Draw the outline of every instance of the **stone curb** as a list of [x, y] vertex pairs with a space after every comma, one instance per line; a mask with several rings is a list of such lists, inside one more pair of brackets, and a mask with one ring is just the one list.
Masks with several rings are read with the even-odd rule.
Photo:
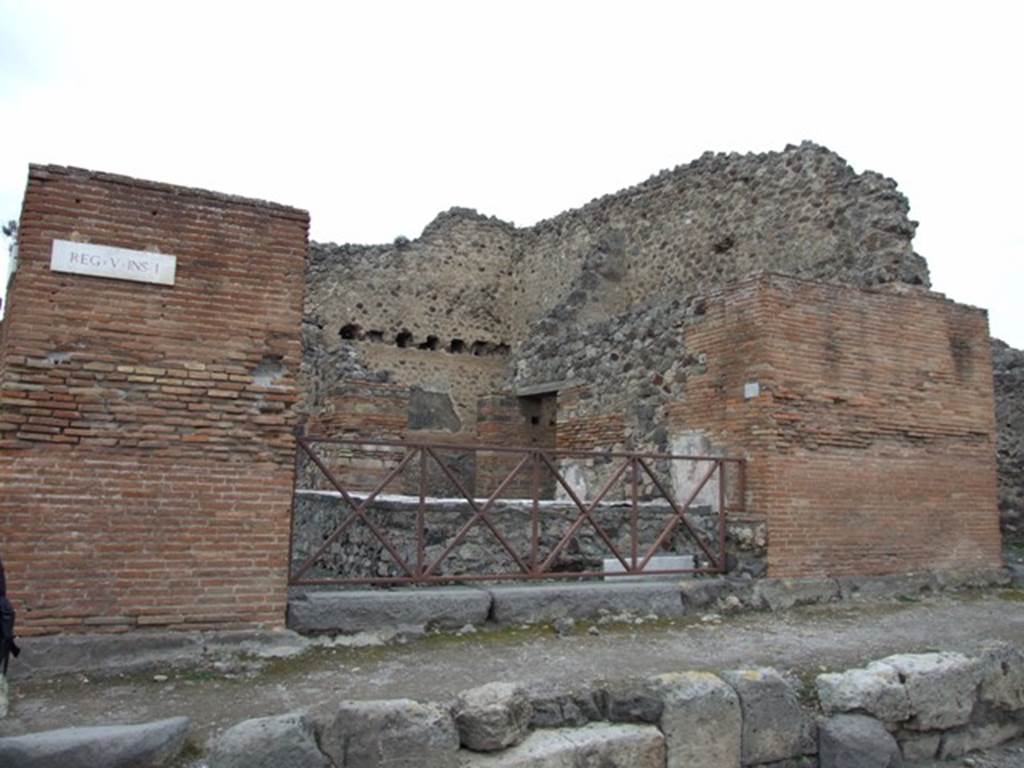
[[[894, 768], [903, 760], [955, 758], [975, 749], [992, 747], [1024, 734], [1024, 649], [1002, 642], [972, 657], [953, 652], [894, 655], [860, 668], [816, 677], [817, 700], [810, 700], [803, 684], [770, 668], [665, 674], [646, 679], [595, 682], [567, 692], [550, 691], [516, 706], [514, 732], [478, 740], [473, 729], [460, 727], [451, 705], [407, 700], [343, 701], [315, 715], [297, 712], [239, 722], [210, 741], [210, 757], [214, 766], [273, 765], [264, 759], [276, 748], [300, 768], [322, 768], [333, 761], [335, 768], [492, 766], [496, 768], [541, 768], [583, 764], [622, 768], [700, 768], [815, 765], [824, 768], [851, 768], [872, 765]], [[185, 718], [142, 725], [68, 729], [0, 739], [0, 756], [16, 755], [21, 764], [41, 768], [164, 764], [180, 752], [188, 722]], [[509, 682], [504, 688], [464, 693], [461, 707], [473, 706], [488, 728], [512, 727], [502, 721], [519, 686]], [[157, 755], [152, 762], [117, 762], [139, 748]], [[26, 747], [45, 747], [31, 762], [25, 762]], [[528, 732], [522, 728], [533, 711]]]
[[[588, 621], [655, 615], [671, 619], [708, 612], [731, 613], [756, 610], [780, 610], [822, 603], [911, 598], [948, 591], [991, 587], [1024, 586], [1024, 577], [1009, 569], [831, 579], [754, 579], [734, 577], [689, 578], [674, 582], [641, 581], [516, 585], [482, 588], [458, 587], [310, 592], [289, 601], [289, 623], [312, 634], [380, 633], [367, 639], [379, 644], [403, 631], [418, 635], [428, 627], [455, 631], [467, 625], [547, 623], [566, 618]], [[304, 652], [317, 642], [291, 631], [153, 632], [91, 635], [65, 634], [21, 639], [25, 652], [9, 667], [12, 680], [80, 673], [107, 675], [186, 667], [197, 663], [245, 654], [263, 658], [289, 656]]]

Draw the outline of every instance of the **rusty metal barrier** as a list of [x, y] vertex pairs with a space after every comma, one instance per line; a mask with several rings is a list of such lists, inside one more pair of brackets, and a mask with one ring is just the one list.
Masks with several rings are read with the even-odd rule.
[[[293, 500], [289, 556], [289, 585], [294, 586], [335, 585], [388, 585], [478, 581], [619, 577], [660, 574], [724, 573], [726, 569], [726, 514], [745, 510], [745, 461], [737, 458], [650, 453], [565, 451], [510, 447], [387, 440], [350, 440], [298, 437], [296, 459], [296, 495], [301, 492], [298, 486], [304, 456], [337, 494], [347, 512], [313, 552], [295, 564], [295, 504]], [[400, 572], [385, 576], [312, 578], [306, 576], [338, 541], [359, 523], [367, 527]], [[384, 490], [413, 466], [418, 474], [418, 503], [415, 514], [415, 556], [403, 555], [385, 528], [371, 519], [369, 512]], [[428, 557], [425, 534], [431, 496], [428, 491], [428, 470], [433, 466], [457, 490], [458, 502], [467, 504], [472, 514], [436, 556]], [[317, 451], [316, 446], [335, 446], [363, 452], [371, 450], [401, 451], [401, 458], [367, 493], [359, 493], [346, 486]], [[516, 463], [485, 499], [476, 499], [438, 453], [453, 450], [507, 455]], [[503, 572], [439, 574], [441, 564], [464, 543], [475, 527], [485, 528], [516, 568]], [[530, 513], [529, 551], [518, 551], [496, 523], [492, 513], [508, 488], [525, 473], [529, 473], [529, 495]], [[607, 549], [607, 554], [621, 565], [622, 571], [561, 571], [555, 569], [561, 555], [585, 526], [589, 526]], [[543, 481], [546, 477], [564, 492], [564, 502], [576, 516], [549, 552], [541, 552], [540, 525]], [[581, 498], [557, 465], [559, 458], [610, 463], [609, 476], [591, 500]], [[624, 482], [629, 492], [617, 503], [628, 508], [629, 547], [618, 547], [594, 514], [614, 486]], [[673, 496], [650, 464], [659, 462], [687, 462], [706, 468], [681, 504]], [[694, 556], [694, 568], [658, 568], [650, 566], [667, 541], [678, 530], [690, 538], [703, 557]], [[667, 515], [653, 542], [641, 544], [638, 530], [641, 503], [649, 505], [653, 497], [640, 501], [641, 482], [666, 504]], [[687, 514], [704, 488], [718, 477], [716, 526], [713, 537], [703, 534]], [[734, 487], [728, 488], [729, 468], [733, 469]], [[729, 497], [738, 502], [728, 506]]]

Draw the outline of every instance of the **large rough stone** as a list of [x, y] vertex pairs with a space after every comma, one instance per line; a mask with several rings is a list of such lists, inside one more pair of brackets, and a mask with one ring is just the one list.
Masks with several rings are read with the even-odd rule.
[[595, 699], [603, 714], [603, 718], [612, 722], [647, 724], [655, 724], [659, 722], [663, 709], [662, 696], [648, 680], [622, 680], [600, 684], [595, 693]]
[[392, 591], [372, 590], [358, 590], [306, 593], [289, 601], [288, 622], [290, 628], [302, 633], [353, 633], [412, 626], [418, 627], [431, 626], [455, 629], [471, 624], [481, 624], [487, 620], [491, 604], [490, 596], [485, 590], [459, 587], [402, 589]]
[[938, 755], [943, 760], [962, 756], [971, 751], [990, 748], [1020, 736], [1024, 729], [1024, 722], [1015, 719], [1007, 718], [1003, 720], [971, 725], [961, 728], [948, 731], [942, 734]]
[[980, 658], [981, 684], [979, 690], [979, 701], [998, 710], [1011, 711], [1024, 709], [1024, 651], [1012, 645], [1004, 643], [986, 650]]
[[940, 730], [966, 724], [970, 718], [981, 676], [981, 668], [979, 662], [958, 653], [897, 654], [881, 660], [877, 664], [889, 666], [896, 670], [904, 684], [910, 701], [912, 716], [905, 726], [912, 730]]
[[654, 614], [658, 616], [670, 618], [682, 616], [684, 612], [678, 585], [671, 583], [637, 581], [625, 583], [591, 583], [494, 587], [490, 590], [493, 601], [493, 619], [502, 624], [516, 624], [548, 622], [561, 618], [571, 618], [580, 620], [595, 619], [603, 615], [633, 614], [638, 615]]
[[457, 764], [459, 736], [450, 713], [440, 705], [417, 702], [405, 699], [377, 701], [344, 701], [331, 713], [320, 718], [321, 749], [335, 762], [335, 768], [451, 768]]
[[318, 749], [313, 722], [305, 713], [297, 712], [278, 716], [246, 720], [231, 727], [213, 741], [208, 762], [210, 768], [329, 768], [331, 761]]
[[918, 732], [901, 730], [896, 735], [897, 741], [900, 747], [903, 758], [907, 761], [919, 761], [932, 759], [937, 756], [942, 736], [937, 732]]
[[521, 744], [505, 751], [487, 754], [483, 753], [463, 752], [460, 763], [463, 768], [665, 768], [665, 741], [658, 729], [652, 726], [617, 724], [592, 724], [579, 729], [553, 729], [534, 732]]
[[791, 759], [816, 752], [815, 724], [803, 711], [795, 692], [778, 672], [769, 668], [723, 672], [722, 677], [736, 692], [739, 698], [743, 718], [741, 759], [743, 766]]
[[732, 688], [713, 674], [700, 672], [686, 672], [662, 675], [652, 679], [653, 686], [660, 694], [663, 705], [659, 726], [666, 740], [667, 756], [666, 768], [738, 768], [741, 762], [742, 715], [738, 696]]
[[758, 582], [755, 588], [756, 599], [773, 611], [789, 609], [797, 606], [833, 602], [840, 598], [840, 589], [837, 581], [833, 579], [763, 579]]
[[756, 581], [752, 579], [727, 578], [694, 578], [681, 581], [679, 587], [684, 608], [687, 612], [695, 612], [707, 609], [720, 609], [731, 599], [737, 607], [759, 609], [765, 606], [763, 601], [756, 596]]
[[820, 768], [898, 768], [902, 763], [900, 748], [896, 741], [879, 720], [861, 715], [837, 715], [822, 722], [819, 727], [819, 758]]
[[454, 709], [454, 716], [462, 746], [475, 751], [495, 751], [520, 743], [527, 735], [533, 712], [531, 703], [524, 689], [516, 684], [496, 682], [463, 692], [459, 697]]
[[983, 588], [997, 586], [1008, 586], [1012, 580], [1008, 571], [1003, 568], [975, 568], [973, 569], [957, 569], [936, 571], [934, 575], [935, 583], [940, 590], [955, 590], [968, 588]]
[[897, 671], [890, 666], [874, 662], [862, 669], [853, 669], [840, 673], [821, 674], [816, 679], [818, 698], [823, 710], [827, 714], [857, 712], [867, 713], [887, 723], [898, 723], [908, 720], [911, 715], [910, 699]]
[[190, 721], [183, 716], [144, 724], [69, 728], [0, 739], [0, 766], [23, 768], [150, 768], [166, 765], [179, 755], [184, 745]]
[[590, 688], [581, 688], [577, 690], [568, 691], [560, 689], [550, 689], [532, 692], [531, 703], [533, 710], [531, 726], [541, 728], [579, 727], [590, 722], [605, 719], [603, 694], [598, 695]]

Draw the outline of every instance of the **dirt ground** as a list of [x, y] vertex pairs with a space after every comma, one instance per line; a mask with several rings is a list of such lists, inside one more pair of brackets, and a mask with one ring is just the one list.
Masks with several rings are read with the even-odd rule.
[[[774, 614], [756, 614], [599, 626], [578, 624], [569, 637], [559, 638], [550, 627], [481, 631], [469, 634], [429, 636], [404, 644], [357, 648], [318, 648], [293, 658], [269, 661], [244, 660], [190, 669], [91, 680], [82, 675], [18, 683], [12, 687], [11, 714], [0, 723], [0, 736], [67, 726], [143, 721], [181, 715], [193, 718], [191, 742], [201, 746], [210, 736], [243, 719], [327, 705], [337, 700], [404, 697], [444, 701], [463, 689], [496, 680], [516, 680], [531, 687], [568, 686], [587, 681], [652, 675], [677, 670], [773, 666], [809, 679], [817, 672], [850, 668], [893, 653], [938, 650], [971, 651], [995, 639], [1024, 643], [1024, 590], [992, 590], [888, 602], [815, 606]], [[989, 755], [971, 756], [980, 768], [1024, 767], [1024, 744], [1013, 744]]]

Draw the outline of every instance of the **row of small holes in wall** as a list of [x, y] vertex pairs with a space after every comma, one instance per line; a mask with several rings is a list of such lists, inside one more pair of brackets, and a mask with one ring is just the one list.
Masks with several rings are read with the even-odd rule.
[[[464, 340], [456, 338], [452, 339], [446, 346], [442, 347], [439, 338], [429, 334], [423, 342], [417, 343], [411, 332], [403, 330], [395, 336], [393, 341], [394, 345], [400, 348], [413, 348], [432, 351], [445, 351], [455, 354], [462, 354], [467, 352], [475, 356], [507, 355], [510, 350], [509, 345], [503, 343], [497, 344], [490, 342], [478, 340], [467, 346]], [[340, 337], [344, 340], [363, 340], [378, 343], [392, 343], [385, 340], [384, 331], [374, 330], [363, 331], [361, 327], [355, 324], [347, 324], [340, 329]]]

